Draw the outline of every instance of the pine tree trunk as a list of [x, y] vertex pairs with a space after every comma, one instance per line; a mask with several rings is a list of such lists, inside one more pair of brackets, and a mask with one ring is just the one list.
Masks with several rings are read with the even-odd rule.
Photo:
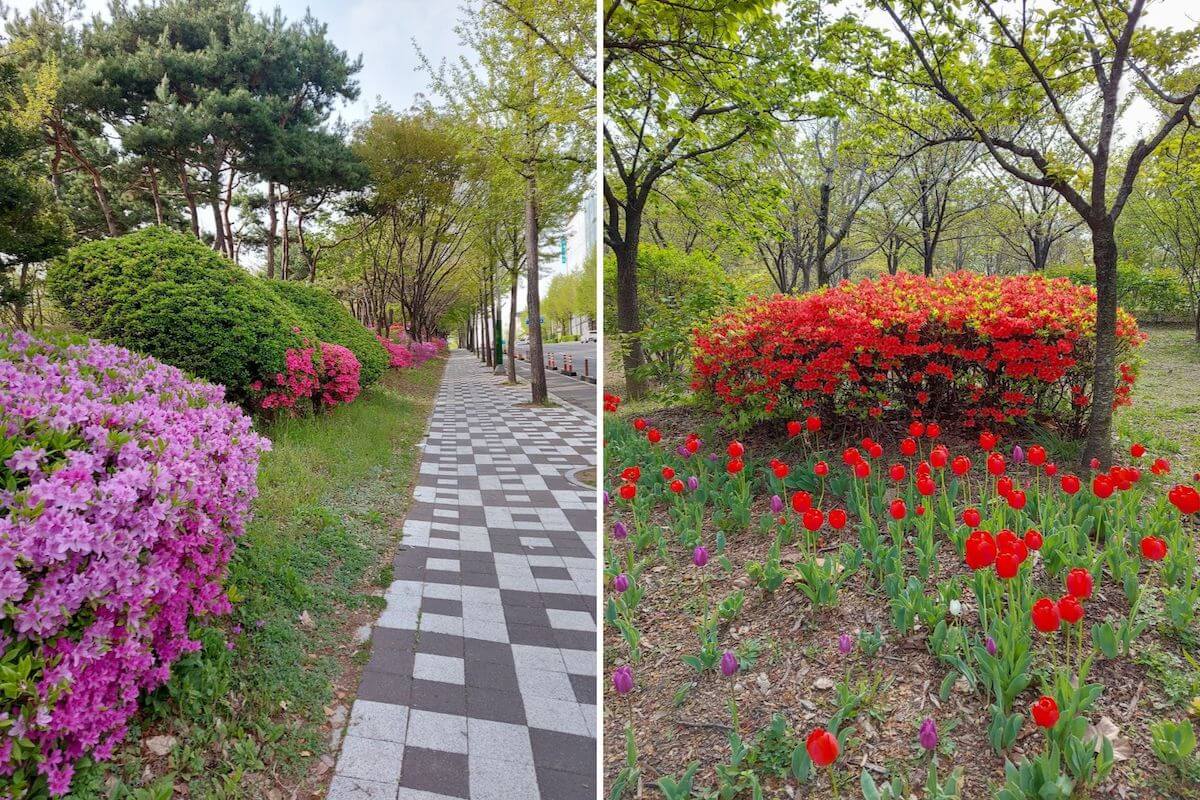
[[267, 241], [266, 245], [267, 251], [267, 256], [266, 274], [268, 279], [274, 279], [276, 270], [275, 262], [278, 221], [276, 205], [276, 185], [274, 181], [268, 181], [267, 203], [268, 219]]

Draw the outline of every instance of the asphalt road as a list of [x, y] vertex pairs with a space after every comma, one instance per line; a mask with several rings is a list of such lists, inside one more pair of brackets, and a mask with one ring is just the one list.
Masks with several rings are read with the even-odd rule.
[[[547, 369], [546, 374], [548, 391], [562, 400], [595, 416], [597, 412], [597, 385]], [[561, 370], [564, 355], [570, 354], [573, 362], [573, 367], [579, 375], [583, 374], [585, 358], [590, 372], [595, 377], [597, 370], [597, 343], [572, 343], [544, 344], [544, 357], [554, 355]], [[516, 367], [519, 377], [528, 382], [530, 376], [530, 366], [528, 360], [517, 358]], [[528, 348], [518, 345], [516, 349], [528, 359]]]

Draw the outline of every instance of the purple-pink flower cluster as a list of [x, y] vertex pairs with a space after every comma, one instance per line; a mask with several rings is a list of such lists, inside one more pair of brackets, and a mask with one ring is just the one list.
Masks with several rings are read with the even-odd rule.
[[393, 325], [388, 336], [376, 336], [389, 354], [389, 366], [395, 368], [416, 367], [435, 357], [445, 349], [447, 345], [445, 338], [435, 337], [427, 341], [413, 341], [399, 325]]
[[164, 683], [178, 657], [201, 646], [188, 634], [191, 619], [229, 613], [230, 603], [222, 585], [228, 560], [250, 514], [260, 454], [269, 448], [269, 441], [253, 431], [249, 417], [225, 399], [221, 387], [188, 379], [180, 370], [118, 347], [98, 343], [64, 346], [37, 340], [21, 333], [0, 334], [0, 612], [0, 655], [8, 666], [29, 659], [31, 674], [0, 691], [0, 776], [19, 786], [43, 775], [53, 796], [67, 793], [78, 758], [108, 759], [136, 710], [139, 695]]
[[356, 356], [347, 348], [333, 343], [321, 342], [321, 350], [324, 376], [321, 382], [321, 403], [324, 408], [352, 402], [360, 392], [360, 376], [361, 366]]
[[[301, 401], [313, 397], [321, 387], [318, 372], [319, 363], [315, 359], [316, 349], [310, 346], [299, 348], [289, 348], [285, 354], [285, 372], [277, 373], [274, 377], [274, 384], [260, 402], [260, 407], [267, 410], [284, 408], [295, 410]], [[255, 391], [261, 391], [265, 385], [257, 381], [250, 387]]]

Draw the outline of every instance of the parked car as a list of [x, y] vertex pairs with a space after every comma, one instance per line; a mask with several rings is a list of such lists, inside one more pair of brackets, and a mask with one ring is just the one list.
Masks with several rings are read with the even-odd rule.
[[581, 336], [579, 341], [582, 343], [593, 343], [598, 342], [598, 332], [594, 330], [590, 330], [585, 334]]

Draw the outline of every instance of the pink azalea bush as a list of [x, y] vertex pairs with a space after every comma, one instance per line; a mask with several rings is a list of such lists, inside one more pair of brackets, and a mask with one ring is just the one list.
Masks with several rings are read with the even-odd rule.
[[396, 368], [416, 367], [435, 357], [446, 348], [446, 340], [438, 336], [424, 342], [412, 340], [404, 329], [399, 325], [392, 325], [388, 332], [388, 336], [377, 336], [380, 342], [389, 353], [389, 366]]
[[107, 759], [125, 734], [141, 693], [164, 684], [176, 659], [201, 647], [188, 633], [191, 620], [229, 613], [231, 606], [222, 585], [228, 560], [250, 514], [260, 454], [269, 448], [269, 441], [253, 431], [250, 418], [225, 398], [221, 387], [187, 378], [180, 370], [116, 346], [95, 343], [65, 346], [38, 340], [21, 333], [0, 334], [0, 616], [0, 782], [13, 797], [25, 797], [42, 778], [53, 797], [67, 793], [79, 758]]
[[275, 374], [273, 384], [268, 390], [262, 381], [255, 381], [250, 387], [256, 392], [261, 392], [266, 388], [266, 393], [258, 403], [263, 410], [284, 409], [296, 411], [301, 402], [314, 396], [320, 388], [320, 381], [318, 375], [319, 364], [316, 360], [316, 348], [307, 345], [303, 347], [288, 349], [285, 354], [285, 371]]
[[361, 366], [359, 360], [347, 347], [322, 341], [321, 348], [323, 367], [323, 376], [320, 389], [320, 398], [322, 406], [329, 407], [352, 402], [360, 392], [360, 376]]

